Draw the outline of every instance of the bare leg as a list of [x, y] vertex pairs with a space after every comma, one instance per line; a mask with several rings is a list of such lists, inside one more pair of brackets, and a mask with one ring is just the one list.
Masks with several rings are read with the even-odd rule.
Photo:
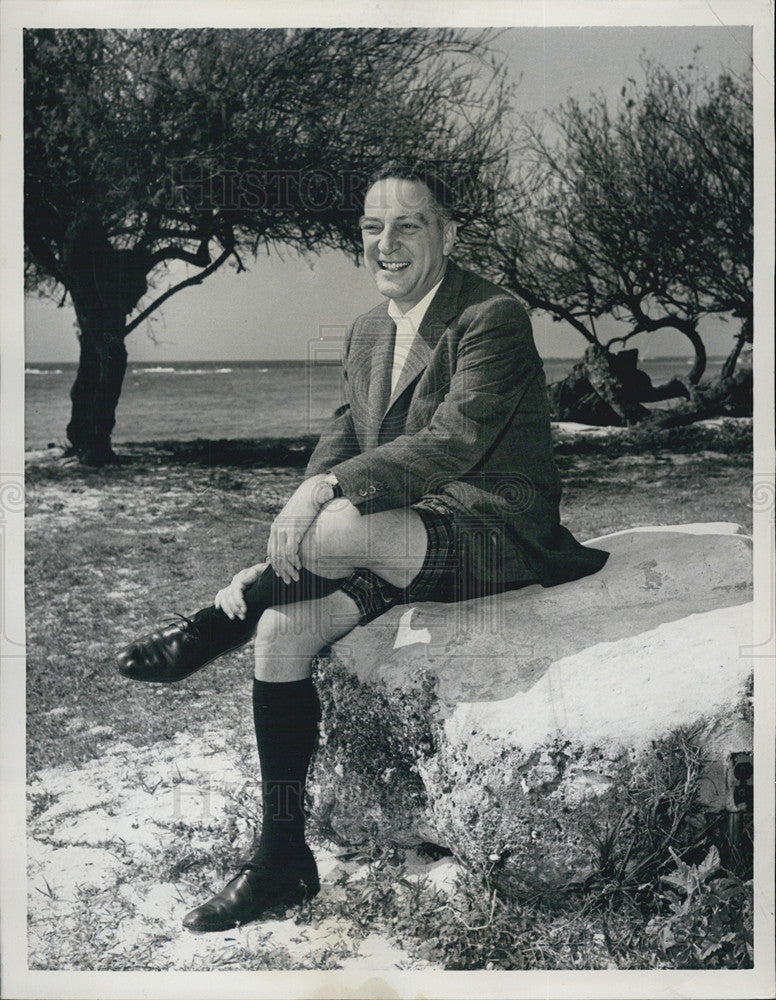
[[402, 508], [363, 516], [348, 500], [340, 499], [323, 509], [303, 539], [300, 554], [303, 566], [311, 572], [330, 579], [346, 577], [357, 568], [369, 569], [393, 585], [402, 588], [408, 586], [423, 566], [427, 545], [426, 529], [419, 514], [413, 508]]
[[343, 592], [337, 591], [323, 599], [267, 609], [259, 619], [255, 642], [255, 678], [267, 682], [292, 682], [310, 677], [312, 658], [324, 647], [347, 633], [358, 624], [360, 614], [354, 601]]
[[[336, 593], [337, 581], [350, 576], [354, 569], [369, 569], [395, 587], [406, 587], [422, 568], [427, 546], [426, 529], [420, 516], [413, 509], [401, 509], [363, 516], [349, 501], [343, 499], [334, 502], [321, 511], [303, 539], [300, 551], [306, 584], [289, 586], [282, 584], [273, 571], [253, 576], [251, 585], [239, 584], [239, 608], [230, 610], [224, 604], [202, 609], [192, 619], [166, 625], [133, 642], [117, 654], [120, 672], [130, 679], [166, 683], [183, 679], [216, 658], [248, 641], [258, 618], [267, 607], [289, 607], [294, 603]], [[311, 656], [329, 640], [323, 625], [310, 630], [310, 643], [319, 645], [299, 656]], [[341, 612], [346, 631], [356, 625], [349, 605]], [[303, 634], [308, 629], [299, 622], [293, 630]], [[239, 573], [230, 586], [233, 590], [240, 577]], [[250, 616], [244, 616], [250, 598]], [[297, 674], [302, 668], [298, 662], [293, 671]]]

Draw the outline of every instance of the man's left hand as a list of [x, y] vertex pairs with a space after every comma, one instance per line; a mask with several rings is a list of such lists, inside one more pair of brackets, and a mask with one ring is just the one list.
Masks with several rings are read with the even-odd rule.
[[309, 478], [300, 485], [275, 519], [271, 527], [267, 548], [267, 558], [277, 575], [281, 577], [286, 584], [299, 579], [299, 572], [301, 565], [299, 550], [302, 539], [321, 509], [323, 497], [328, 495], [330, 487], [324, 483], [325, 475], [321, 474]]

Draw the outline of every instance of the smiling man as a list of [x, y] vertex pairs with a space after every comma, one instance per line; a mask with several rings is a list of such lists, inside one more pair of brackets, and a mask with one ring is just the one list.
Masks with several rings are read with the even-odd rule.
[[377, 182], [367, 193], [361, 225], [365, 262], [381, 294], [390, 300], [388, 309], [392, 316], [406, 314], [435, 289], [444, 276], [447, 260], [455, 241], [457, 227], [443, 207], [435, 203], [429, 187], [419, 181], [389, 177]]
[[463, 601], [534, 583], [553, 585], [593, 573], [605, 563], [606, 553], [580, 545], [559, 522], [560, 486], [553, 458], [543, 370], [525, 310], [503, 289], [457, 266], [450, 258], [457, 230], [451, 193], [432, 173], [391, 163], [377, 174], [367, 191], [361, 225], [365, 261], [385, 301], [353, 323], [346, 340], [343, 367], [343, 402], [314, 450], [303, 481], [271, 525], [266, 560], [241, 571], [216, 596], [214, 605], [132, 643], [119, 656], [119, 670], [130, 679], [170, 683], [181, 679], [256, 635], [253, 709], [262, 780], [262, 831], [254, 854], [224, 889], [185, 916], [184, 925], [194, 931], [222, 930], [257, 918], [273, 907], [301, 902], [319, 892], [317, 868], [304, 835], [304, 792], [308, 766], [316, 744], [319, 708], [311, 677], [311, 660], [322, 648], [396, 604], [425, 601]]

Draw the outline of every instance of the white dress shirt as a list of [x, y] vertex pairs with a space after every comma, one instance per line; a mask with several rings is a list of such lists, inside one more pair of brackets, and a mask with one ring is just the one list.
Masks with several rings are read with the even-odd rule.
[[395, 324], [396, 328], [391, 379], [391, 396], [392, 396], [407, 358], [412, 343], [417, 335], [417, 331], [433, 298], [441, 283], [441, 278], [422, 299], [404, 315], [394, 300], [390, 299], [388, 303], [388, 313]]

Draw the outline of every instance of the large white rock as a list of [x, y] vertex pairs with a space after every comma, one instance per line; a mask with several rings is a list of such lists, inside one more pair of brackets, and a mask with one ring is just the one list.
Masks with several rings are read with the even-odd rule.
[[751, 660], [740, 655], [741, 647], [752, 644], [752, 602], [686, 617], [614, 642], [599, 643], [552, 663], [546, 673], [530, 688], [501, 701], [460, 703], [443, 727], [450, 742], [464, 743], [471, 735], [484, 732], [527, 750], [555, 737], [615, 746], [625, 745], [640, 749], [675, 728], [692, 726], [699, 717], [719, 715], [738, 700], [751, 674]]
[[684, 771], [697, 781], [708, 810], [725, 808], [725, 763], [730, 753], [751, 750], [750, 661], [740, 650], [752, 644], [751, 541], [737, 526], [723, 523], [634, 529], [594, 540], [612, 554], [596, 575], [549, 589], [533, 586], [461, 605], [428, 604], [394, 609], [335, 644], [317, 679], [324, 706], [323, 737], [311, 786], [317, 815], [349, 840], [377, 834], [405, 842], [432, 840], [479, 866], [498, 857], [518, 885], [564, 884], [586, 864], [600, 832], [621, 820], [639, 796], [664, 785], [666, 797]]

